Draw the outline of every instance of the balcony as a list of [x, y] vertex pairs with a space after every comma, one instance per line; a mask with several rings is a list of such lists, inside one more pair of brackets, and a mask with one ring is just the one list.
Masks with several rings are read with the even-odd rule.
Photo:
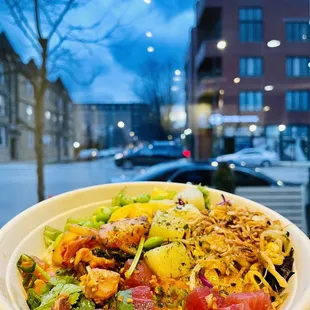
[[221, 38], [222, 34], [222, 9], [219, 7], [208, 7], [210, 8], [206, 8], [199, 22], [197, 22], [197, 31], [198, 49], [200, 48], [203, 43], [203, 42], [208, 41], [218, 40]]

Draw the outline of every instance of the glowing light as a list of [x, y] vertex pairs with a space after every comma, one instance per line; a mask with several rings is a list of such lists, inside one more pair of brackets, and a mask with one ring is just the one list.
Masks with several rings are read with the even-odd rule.
[[242, 167], [246, 166], [246, 162], [244, 161], [242, 161], [241, 164], [241, 166], [244, 166]]
[[233, 78], [235, 79], [233, 80], [235, 84], [236, 84], [240, 83], [241, 79], [239, 77], [235, 77], [237, 78]]
[[125, 127], [125, 123], [123, 121], [119, 121], [117, 125], [119, 128], [124, 128]]
[[220, 89], [219, 93], [220, 95], [224, 95], [224, 93], [225, 93], [223, 89]]
[[285, 184], [280, 180], [278, 180], [277, 183], [278, 186], [283, 186]]
[[129, 137], [134, 137], [135, 136], [135, 132], [131, 131], [130, 131], [129, 135], [131, 136]]
[[251, 132], [255, 132], [257, 130], [257, 126], [253, 124], [249, 126], [250, 133]]
[[184, 133], [185, 135], [189, 135], [192, 134], [192, 130], [189, 128], [185, 130]]
[[236, 165], [235, 167], [235, 164], [231, 163], [233, 164], [229, 164], [231, 165], [229, 166], [231, 169], [235, 169]]
[[168, 140], [172, 140], [173, 138], [173, 136], [172, 135], [168, 135], [167, 139], [168, 137]]
[[97, 152], [96, 151], [92, 151], [91, 154], [92, 157], [96, 157], [97, 156]]
[[171, 89], [171, 91], [176, 92], [180, 89], [178, 86], [172, 86]]
[[286, 130], [286, 126], [283, 124], [282, 124], [278, 126], [278, 130], [281, 132], [285, 131]]
[[151, 0], [145, 0], [143, 1], [147, 4], [151, 4]]
[[27, 106], [26, 110], [26, 114], [28, 115], [32, 115], [33, 114], [33, 110], [31, 106]]
[[274, 88], [274, 86], [272, 85], [267, 85], [264, 87], [265, 91], [272, 91]]
[[50, 120], [51, 116], [51, 112], [50, 111], [46, 111], [45, 114], [45, 118], [48, 120]]
[[189, 158], [191, 156], [191, 152], [188, 150], [184, 150], [183, 152], [183, 156], [187, 158]]
[[266, 112], [270, 111], [271, 108], [269, 106], [265, 106], [263, 110]]
[[217, 166], [219, 165], [217, 161], [213, 161], [211, 164], [211, 166], [215, 167], [219, 167]]
[[186, 135], [184, 134], [182, 134], [180, 135], [181, 139], [185, 139], [186, 137]]
[[149, 53], [153, 53], [155, 51], [154, 47], [150, 46], [147, 48], [147, 50]]
[[176, 76], [180, 76], [181, 74], [181, 70], [177, 69], [176, 71], [175, 69], [175, 74]]
[[80, 147], [80, 143], [78, 142], [74, 142], [73, 145], [73, 147], [77, 149], [78, 148]]
[[151, 144], [149, 144], [148, 147], [149, 149], [153, 149], [153, 145]]
[[270, 40], [267, 44], [268, 47], [271, 48], [275, 48], [280, 46], [281, 44], [282, 43], [278, 40]]
[[148, 38], [152, 38], [153, 36], [152, 32], [148, 31], [147, 30], [146, 35]]
[[217, 48], [220, 50], [224, 50], [227, 46], [227, 42], [224, 40], [222, 40], [217, 43]]

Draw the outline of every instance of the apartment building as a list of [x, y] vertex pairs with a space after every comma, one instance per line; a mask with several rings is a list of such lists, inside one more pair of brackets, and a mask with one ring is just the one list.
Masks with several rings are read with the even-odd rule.
[[199, 0], [196, 9], [196, 26], [192, 29], [190, 46], [186, 58], [186, 96], [189, 127], [193, 129], [196, 138], [194, 147], [196, 158], [206, 158], [224, 153], [231, 153], [246, 147], [253, 146], [276, 151], [283, 160], [310, 160], [310, 45], [309, 0], [286, 1], [282, 0], [265, 1], [261, 0]]
[[[5, 162], [13, 160], [30, 161], [35, 160], [34, 141], [35, 124], [34, 117], [35, 104], [33, 87], [29, 80], [14, 66], [15, 62], [10, 61], [10, 57], [5, 56], [0, 58], [0, 160]], [[45, 129], [43, 139], [45, 147], [45, 159], [48, 161], [57, 161], [71, 158], [73, 154], [73, 124], [72, 101], [61, 79], [52, 82], [48, 82], [48, 88], [45, 94]], [[4, 33], [0, 34], [0, 50], [17, 58], [18, 56]], [[36, 63], [32, 60], [27, 64], [20, 64], [30, 74], [34, 74], [37, 69]]]

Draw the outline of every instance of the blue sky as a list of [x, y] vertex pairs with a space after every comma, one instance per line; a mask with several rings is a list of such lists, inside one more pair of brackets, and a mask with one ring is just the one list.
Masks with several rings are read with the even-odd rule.
[[[101, 72], [91, 86], [81, 86], [73, 81], [70, 75], [57, 71], [56, 74], [62, 77], [69, 90], [74, 102], [128, 102], [137, 101], [131, 90], [133, 82], [140, 67], [150, 59], [154, 58], [160, 61], [172, 60], [176, 68], [184, 69], [183, 63], [189, 38], [189, 31], [194, 22], [194, 6], [195, 0], [153, 0], [149, 6], [142, 0], [91, 0], [85, 7], [68, 13], [60, 30], [65, 31], [68, 24], [81, 25], [89, 25], [101, 17], [108, 7], [108, 12], [105, 16], [104, 22], [94, 34], [89, 32], [85, 35], [91, 38], [105, 33], [121, 15], [121, 24], [127, 25], [118, 29], [109, 40], [105, 41], [105, 46], [91, 46], [91, 55], [82, 51], [81, 47], [74, 43], [69, 43], [65, 45], [84, 60], [77, 66], [70, 66], [75, 76], [80, 80], [95, 69]], [[35, 52], [21, 32], [9, 22], [10, 18], [4, 9], [0, 14], [7, 14], [6, 18], [1, 19], [2, 25], [18, 53], [27, 61], [32, 57], [36, 58]], [[147, 52], [147, 46], [153, 46], [155, 50], [153, 54]], [[25, 12], [30, 24], [32, 20], [32, 14]], [[152, 31], [153, 37], [149, 38], [144, 34], [148, 31]]]

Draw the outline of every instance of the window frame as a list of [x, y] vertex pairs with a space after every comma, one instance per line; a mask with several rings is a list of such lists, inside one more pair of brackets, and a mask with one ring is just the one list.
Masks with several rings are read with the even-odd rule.
[[[257, 112], [262, 111], [264, 104], [264, 92], [260, 90], [240, 90], [239, 95], [239, 112]], [[255, 99], [258, 94], [262, 95], [261, 96], [261, 102], [259, 107], [255, 108], [255, 107], [257, 104], [256, 102], [255, 104]], [[251, 100], [253, 99], [252, 106], [253, 104], [253, 109], [250, 109], [249, 106], [249, 99], [251, 98], [247, 98], [248, 95], [249, 97], [251, 93], [253, 93], [253, 97]], [[245, 100], [243, 104], [241, 101], [242, 101], [243, 94], [245, 96]]]
[[[285, 22], [285, 37], [287, 42], [296, 43], [296, 42], [303, 43], [309, 43], [310, 41], [310, 26], [308, 22], [309, 21], [289, 21]], [[302, 32], [302, 26], [305, 26], [307, 30], [306, 33], [306, 39], [302, 39], [302, 35], [300, 38], [298, 35], [294, 35], [294, 25], [296, 28], [297, 32]], [[287, 29], [291, 26], [292, 29], [291, 30]], [[291, 31], [291, 36], [289, 36], [289, 31]], [[299, 27], [299, 28], [296, 27], [300, 26]]]
[[[305, 90], [287, 90], [285, 96], [286, 110], [292, 112], [310, 112], [310, 90], [309, 90], [303, 89]], [[298, 102], [294, 107], [294, 102], [298, 97]], [[302, 108], [302, 106], [305, 102], [305, 108]], [[295, 100], [293, 97], [295, 94]], [[289, 104], [291, 105], [289, 108]], [[304, 102], [301, 101], [304, 100]], [[304, 97], [306, 98], [301, 98]]]
[[[310, 56], [306, 56], [302, 55], [303, 56], [287, 56], [286, 59], [286, 75], [287, 77], [298, 78], [309, 78], [310, 76], [310, 66], [309, 68], [310, 60]], [[306, 72], [307, 70], [307, 74], [300, 74], [302, 72], [303, 68], [302, 64], [303, 60], [305, 62], [304, 65], [305, 66], [304, 71]], [[294, 73], [295, 69], [294, 67], [296, 63], [296, 67], [298, 67], [299, 74], [295, 74]]]
[[[256, 6], [242, 6], [238, 8], [239, 28], [239, 38], [240, 42], [245, 43], [259, 43], [264, 41], [264, 11], [262, 7]], [[252, 10], [252, 19], [246, 19], [241, 18], [242, 10], [246, 11], [247, 10], [248, 11], [248, 15], [250, 15], [250, 10]], [[255, 16], [255, 10], [260, 10], [260, 12], [261, 18], [255, 19], [254, 14]], [[251, 24], [252, 28], [252, 31], [253, 39], [250, 39], [250, 34], [249, 36], [250, 29], [249, 29]], [[257, 33], [259, 28], [259, 35]], [[248, 27], [243, 27], [246, 26]]]
[[[262, 77], [264, 73], [264, 58], [260, 56], [243, 56], [239, 58], [239, 76], [242, 77], [249, 77], [251, 78]], [[253, 61], [254, 73], [255, 74], [249, 74], [249, 63], [251, 59]], [[242, 68], [242, 62], [244, 62], [244, 68]], [[259, 73], [258, 74], [254, 71], [259, 71]], [[256, 62], [257, 60], [257, 64]]]
[[0, 93], [0, 117], [4, 117], [7, 116], [7, 111], [6, 100], [6, 96], [4, 94]]
[[0, 126], [0, 137], [1, 135], [0, 144], [0, 148], [6, 148], [7, 146], [7, 128], [4, 126]]

